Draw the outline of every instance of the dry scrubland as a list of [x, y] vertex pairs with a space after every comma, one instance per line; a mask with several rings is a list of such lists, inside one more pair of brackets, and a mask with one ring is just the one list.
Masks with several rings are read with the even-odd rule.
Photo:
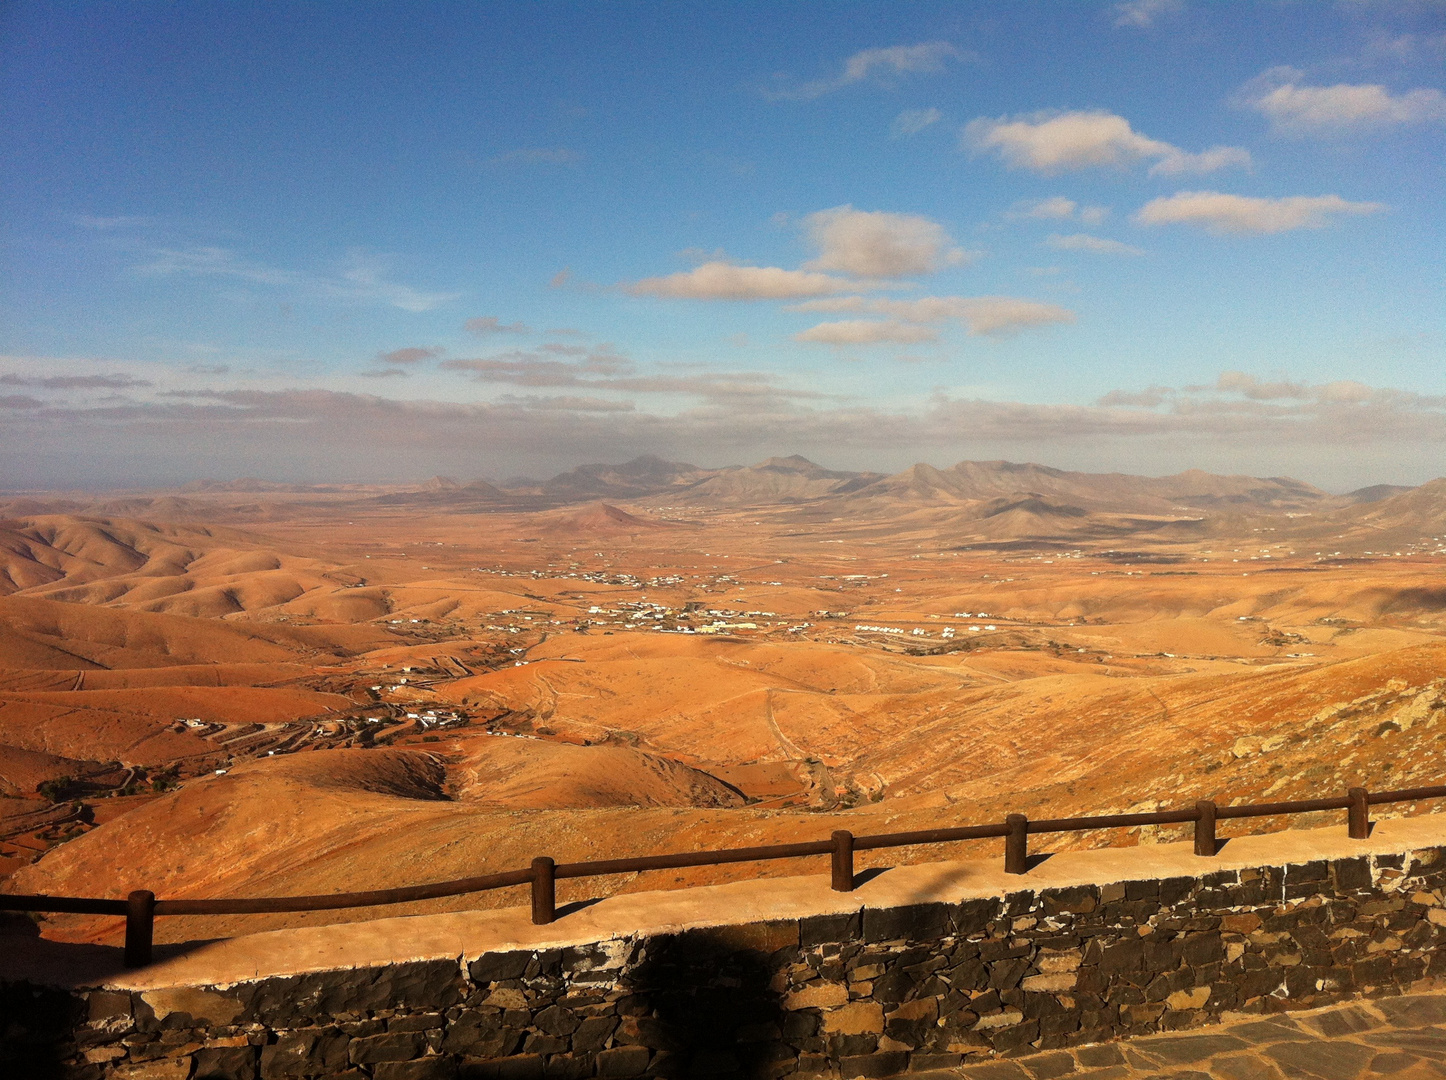
[[[540, 853], [567, 860], [962, 823], [1175, 805], [1204, 796], [1227, 802], [1441, 782], [1446, 726], [1446, 482], [1333, 497], [1292, 481], [1187, 474], [1171, 478], [1096, 477], [992, 462], [882, 476], [830, 472], [796, 458], [716, 471], [643, 459], [510, 490], [438, 480], [416, 489], [294, 489], [244, 482], [108, 500], [58, 495], [9, 499], [0, 525], [0, 868], [7, 891], [118, 895], [145, 886], [164, 896], [277, 895], [385, 887], [516, 868]], [[563, 900], [606, 890], [656, 889], [743, 873], [800, 873], [799, 863], [564, 882]], [[355, 917], [342, 914], [160, 920], [158, 935], [173, 940]], [[116, 920], [53, 916], [41, 928], [58, 939], [116, 940]], [[415, 906], [414, 910], [521, 903], [517, 890]], [[1156, 841], [1141, 830], [1082, 843]], [[889, 859], [936, 859], [950, 851], [885, 852]]]

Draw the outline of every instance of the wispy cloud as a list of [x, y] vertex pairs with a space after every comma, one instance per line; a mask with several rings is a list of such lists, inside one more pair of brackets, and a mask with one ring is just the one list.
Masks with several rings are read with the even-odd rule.
[[1171, 175], [1208, 172], [1230, 167], [1250, 167], [1251, 161], [1248, 151], [1237, 147], [1216, 146], [1195, 154], [1136, 132], [1126, 118], [1102, 110], [1055, 113], [1039, 112], [1018, 117], [979, 118], [969, 123], [963, 131], [963, 147], [977, 153], [994, 152], [1009, 166], [1048, 174], [1093, 167], [1123, 167], [1152, 159], [1151, 174]]
[[531, 333], [531, 328], [520, 322], [516, 322], [509, 324], [501, 324], [498, 316], [487, 316], [468, 319], [463, 325], [463, 329], [470, 334], [484, 337], [499, 333], [512, 334], [526, 334]]
[[[517, 350], [482, 358], [445, 360], [440, 367], [468, 374], [473, 381], [485, 384], [501, 384], [540, 389], [548, 388], [581, 390], [594, 400], [625, 404], [618, 399], [599, 395], [635, 394], [676, 396], [743, 408], [741, 403], [780, 402], [827, 397], [819, 391], [789, 388], [775, 374], [744, 371], [698, 371], [680, 375], [664, 371], [639, 371], [631, 359], [606, 346], [590, 349], [562, 346], [532, 350]], [[633, 411], [631, 407], [612, 409], [592, 408], [584, 411]]]
[[793, 336], [796, 341], [845, 346], [886, 343], [909, 344], [934, 341], [938, 339], [938, 332], [929, 327], [892, 320], [843, 320], [818, 324]]
[[[552, 350], [515, 350], [483, 358], [446, 360], [439, 365], [442, 369], [468, 373], [475, 381], [505, 383], [535, 387], [560, 387], [584, 385], [596, 376], [616, 376], [634, 370], [630, 359], [607, 348], [592, 350], [560, 347]], [[577, 359], [558, 359], [558, 355], [575, 355]]]
[[489, 164], [498, 165], [524, 165], [547, 164], [570, 165], [578, 163], [583, 157], [580, 153], [564, 147], [553, 148], [520, 148], [499, 154], [489, 159]]
[[874, 297], [849, 296], [809, 301], [794, 306], [789, 310], [817, 312], [853, 312], [883, 315], [898, 321], [919, 324], [935, 324], [952, 320], [964, 324], [972, 336], [1007, 336], [1033, 326], [1073, 323], [1076, 318], [1075, 313], [1059, 306], [1020, 298], [1003, 296], [963, 297], [957, 296], [930, 296], [906, 300]]
[[115, 216], [79, 215], [73, 219], [75, 224], [83, 228], [101, 231], [108, 231], [140, 227], [150, 223], [150, 219], [144, 217], [124, 215]]
[[1373, 202], [1350, 202], [1336, 195], [1283, 197], [1277, 198], [1250, 197], [1211, 191], [1183, 191], [1171, 196], [1154, 199], [1134, 214], [1134, 221], [1144, 225], [1183, 224], [1197, 225], [1216, 233], [1255, 234], [1273, 234], [1304, 228], [1320, 228], [1331, 224], [1342, 215], [1366, 215], [1382, 212], [1387, 209], [1384, 204]]
[[865, 49], [850, 56], [837, 76], [790, 86], [787, 80], [782, 78], [763, 90], [764, 96], [774, 99], [791, 100], [811, 100], [852, 85], [867, 81], [885, 81], [904, 74], [932, 74], [942, 72], [949, 61], [965, 59], [970, 55], [949, 42], [933, 41], [924, 43]]
[[385, 273], [386, 259], [364, 252], [353, 250], [339, 276], [321, 276], [271, 266], [245, 257], [230, 249], [214, 246], [194, 246], [186, 249], [160, 249], [153, 252], [148, 260], [134, 267], [135, 272], [155, 276], [179, 276], [231, 278], [259, 285], [292, 289], [310, 296], [353, 302], [380, 302], [412, 313], [432, 310], [458, 298], [459, 293], [427, 293], [387, 279]]
[[690, 271], [643, 279], [625, 286], [625, 290], [634, 295], [674, 299], [725, 300], [775, 300], [827, 295], [854, 290], [859, 286], [847, 279], [820, 273], [771, 267], [742, 266], [723, 262], [707, 262]]
[[1146, 254], [1143, 249], [1114, 240], [1080, 233], [1069, 235], [1052, 234], [1043, 241], [1044, 246], [1059, 250], [1078, 251], [1099, 254], [1138, 256]]
[[1292, 67], [1275, 67], [1245, 85], [1238, 96], [1243, 104], [1258, 111], [1269, 120], [1274, 131], [1293, 136], [1341, 133], [1446, 121], [1446, 95], [1434, 88], [1419, 88], [1395, 94], [1380, 84], [1337, 84], [1329, 86], [1303, 86], [1304, 73]]
[[383, 364], [396, 365], [409, 365], [414, 364], [443, 355], [446, 350], [441, 347], [405, 347], [377, 354], [377, 360]]
[[1255, 376], [1236, 370], [1231, 370], [1221, 373], [1213, 387], [1189, 387], [1185, 389], [1195, 391], [1210, 389], [1236, 393], [1254, 400], [1305, 399], [1313, 396], [1313, 389], [1307, 384], [1283, 380], [1263, 381]]
[[345, 284], [335, 291], [343, 298], [380, 301], [409, 312], [422, 312], [432, 310], [460, 297], [460, 293], [425, 293], [408, 286], [386, 280], [384, 258], [354, 251], [350, 257], [351, 267], [342, 273]]
[[1111, 10], [1114, 16], [1114, 25], [1118, 27], [1151, 28], [1162, 17], [1180, 12], [1184, 6], [1182, 0], [1123, 0], [1112, 6]]
[[1446, 31], [1426, 34], [1409, 33], [1393, 34], [1378, 30], [1371, 34], [1368, 42], [1363, 51], [1362, 57], [1367, 64], [1375, 64], [1383, 62], [1410, 63], [1423, 58], [1439, 58], [1446, 55]]
[[108, 389], [114, 390], [149, 387], [154, 384], [148, 380], [135, 378], [128, 374], [27, 377], [12, 373], [0, 375], [0, 385], [62, 390]]
[[1075, 218], [1088, 225], [1098, 225], [1109, 215], [1109, 208], [1100, 206], [1081, 206], [1073, 200], [1063, 196], [1052, 196], [1036, 200], [1023, 200], [1015, 203], [1004, 216], [1012, 220], [1032, 219], [1051, 220], [1065, 220]]
[[938, 108], [929, 108], [903, 111], [896, 116], [891, 125], [891, 134], [896, 138], [908, 137], [919, 133], [942, 120], [943, 114]]
[[564, 396], [525, 396], [505, 395], [498, 400], [501, 404], [548, 412], [613, 413], [629, 413], [637, 411], [636, 403], [628, 401], [621, 401], [590, 397]]
[[[1099, 399], [1098, 405], [1155, 410], [1164, 405], [1167, 412], [1182, 416], [1303, 417], [1313, 415], [1364, 415], [1367, 410], [1432, 416], [1446, 422], [1446, 395], [1427, 395], [1390, 388], [1374, 387], [1355, 380], [1339, 380], [1316, 384], [1283, 378], [1267, 379], [1239, 370], [1225, 370], [1212, 383], [1175, 388], [1156, 385], [1139, 392], [1116, 390]], [[1442, 426], [1437, 436], [1446, 440], [1446, 426]]]

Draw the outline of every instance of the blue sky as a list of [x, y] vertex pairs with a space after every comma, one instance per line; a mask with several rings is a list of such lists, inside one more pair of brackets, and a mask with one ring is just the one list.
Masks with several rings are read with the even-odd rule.
[[831, 466], [879, 469], [997, 457], [1094, 470], [1289, 473], [1331, 488], [1426, 480], [1446, 471], [1446, 335], [1442, 272], [1446, 6], [1438, 2], [1245, 3], [1133, 0], [1125, 3], [833, 4], [9, 4], [0, 9], [0, 274], [0, 442], [10, 486], [134, 486], [253, 474], [295, 480], [407, 481], [435, 473], [501, 477], [650, 452], [712, 466], [800, 451]]

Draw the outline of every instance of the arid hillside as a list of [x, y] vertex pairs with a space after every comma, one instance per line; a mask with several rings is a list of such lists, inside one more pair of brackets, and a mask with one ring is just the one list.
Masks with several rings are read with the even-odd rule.
[[[408, 489], [297, 489], [251, 481], [105, 499], [31, 494], [11, 501], [0, 542], [0, 864], [6, 890], [116, 896], [141, 886], [168, 896], [283, 895], [407, 884], [524, 866], [532, 857], [589, 858], [998, 819], [1016, 809], [1034, 816], [1338, 793], [1355, 782], [1379, 789], [1440, 781], [1446, 723], [1446, 590], [1441, 482], [1354, 499], [1289, 481], [1187, 474], [1150, 480], [983, 462], [889, 476], [838, 473], [793, 458], [709, 471], [655, 460], [584, 468], [525, 490], [439, 479]], [[782, 863], [568, 883], [564, 896], [804, 869]], [[160, 922], [163, 939], [368, 916], [346, 913]], [[49, 936], [112, 940], [116, 920], [54, 915], [42, 924]], [[184, 499], [186, 516], [100, 513], [102, 503], [141, 511]], [[509, 890], [414, 908], [519, 903]], [[1150, 829], [1068, 843], [1152, 842]], [[942, 858], [937, 850], [890, 852], [888, 858]]]

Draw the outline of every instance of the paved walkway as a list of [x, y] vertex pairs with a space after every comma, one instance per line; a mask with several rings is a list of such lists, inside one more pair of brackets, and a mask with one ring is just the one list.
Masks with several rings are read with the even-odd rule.
[[1429, 993], [1359, 1002], [1317, 1010], [1241, 1020], [1195, 1031], [1147, 1036], [1108, 1044], [1035, 1054], [1010, 1060], [990, 1062], [930, 1076], [987, 1080], [1126, 1080], [1428, 1080], [1446, 1080], [1446, 993]]

